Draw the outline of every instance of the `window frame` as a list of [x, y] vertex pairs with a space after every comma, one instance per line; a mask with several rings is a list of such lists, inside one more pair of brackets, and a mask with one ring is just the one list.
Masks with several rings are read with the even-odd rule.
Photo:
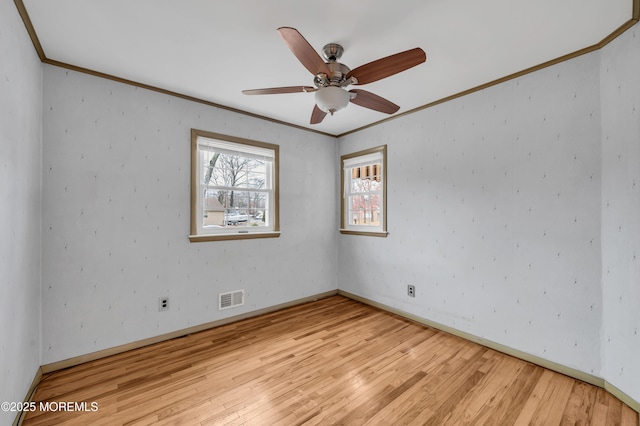
[[[217, 241], [264, 238], [276, 238], [280, 236], [279, 213], [279, 145], [206, 131], [191, 128], [191, 180], [190, 203], [190, 230], [189, 241], [194, 242]], [[224, 232], [217, 232], [212, 231], [206, 232], [200, 227], [198, 217], [203, 215], [203, 205], [200, 194], [200, 156], [199, 141], [200, 137], [208, 139], [218, 140], [224, 143], [230, 143], [242, 146], [263, 148], [274, 151], [271, 168], [272, 172], [272, 183], [270, 209], [269, 215], [273, 224], [268, 230], [250, 229], [253, 227], [245, 227], [235, 232], [229, 231], [226, 227]]]
[[[341, 195], [340, 228], [340, 234], [361, 235], [366, 236], [385, 237], [388, 235], [387, 226], [387, 145], [380, 146], [344, 155], [341, 156], [340, 165], [341, 187], [340, 185]], [[381, 226], [376, 229], [369, 226], [348, 224], [347, 216], [348, 212], [347, 199], [347, 190], [346, 185], [351, 183], [351, 175], [346, 176], [345, 169], [345, 162], [370, 155], [381, 154], [381, 171], [382, 189], [381, 193], [382, 199], [380, 212], [382, 217]]]

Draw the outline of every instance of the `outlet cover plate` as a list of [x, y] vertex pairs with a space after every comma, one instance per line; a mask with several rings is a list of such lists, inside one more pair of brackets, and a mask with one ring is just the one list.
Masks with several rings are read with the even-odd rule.
[[169, 309], [169, 298], [167, 297], [160, 297], [158, 301], [159, 305], [158, 304], [159, 311], [168, 311]]
[[413, 285], [408, 285], [407, 288], [407, 292], [408, 296], [413, 297], [415, 297], [415, 286]]

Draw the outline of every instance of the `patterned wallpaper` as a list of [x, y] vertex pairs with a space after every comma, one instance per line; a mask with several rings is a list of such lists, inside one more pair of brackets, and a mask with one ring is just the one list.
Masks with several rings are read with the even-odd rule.
[[603, 334], [604, 359], [603, 370], [607, 380], [640, 402], [640, 364], [637, 357], [640, 352], [640, 218], [640, 79], [640, 28], [636, 26], [611, 43], [603, 52], [601, 69], [603, 126], [602, 161], [603, 166], [602, 193], [603, 276], [602, 280], [604, 321]]
[[[549, 360], [604, 378], [640, 402], [639, 367], [635, 355], [640, 349], [639, 282], [640, 230], [638, 218], [640, 107], [638, 28], [632, 29], [602, 50], [346, 137], [337, 143], [328, 138], [55, 67], [44, 66], [44, 102], [40, 112], [41, 69], [17, 14], [0, 14], [0, 196], [11, 203], [0, 203], [0, 331], [0, 382], [3, 400], [22, 400], [38, 364], [46, 364], [329, 290], [336, 287]], [[281, 144], [281, 239], [188, 243], [189, 131], [191, 127]], [[389, 238], [368, 238], [337, 234], [337, 167], [339, 155], [383, 144], [389, 146]], [[247, 305], [236, 310], [217, 312], [216, 294], [240, 288], [247, 289]], [[170, 296], [171, 311], [158, 313], [157, 297]], [[417, 298], [406, 297], [406, 284], [416, 285]], [[38, 320], [40, 278], [42, 282], [41, 329]], [[43, 129], [42, 165], [40, 169], [40, 121]], [[3, 9], [16, 10], [7, 0], [1, 0]], [[32, 224], [42, 222], [42, 235]]]
[[[339, 145], [341, 154], [388, 143], [388, 238], [366, 238], [343, 235], [339, 237], [339, 288], [510, 347], [595, 375], [600, 375], [600, 338], [602, 317], [600, 227], [601, 164], [600, 159], [599, 56], [596, 52], [342, 138]], [[406, 285], [416, 285], [416, 299], [407, 297]]]
[[[23, 401], [40, 363], [40, 252], [41, 137], [42, 67], [13, 3], [9, 0], [0, 0], [0, 349], [0, 401]], [[15, 417], [15, 412], [0, 411], [0, 424], [11, 424]]]
[[[43, 231], [43, 364], [50, 363], [335, 289], [337, 208], [334, 190], [337, 179], [332, 173], [336, 152], [335, 141], [324, 136], [287, 127], [141, 89], [46, 65], [44, 70]], [[191, 127], [280, 145], [280, 178], [281, 238], [272, 239], [195, 243], [188, 242], [189, 222], [190, 132]], [[225, 311], [217, 311], [217, 293], [246, 289], [246, 305]], [[158, 297], [170, 298], [170, 311], [158, 312]]]

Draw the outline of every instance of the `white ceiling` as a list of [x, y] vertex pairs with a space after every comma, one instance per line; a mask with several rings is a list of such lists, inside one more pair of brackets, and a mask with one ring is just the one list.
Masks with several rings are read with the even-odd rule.
[[244, 96], [240, 90], [282, 86], [313, 85], [313, 77], [295, 58], [276, 31], [281, 26], [295, 27], [319, 53], [326, 43], [337, 42], [346, 48], [341, 61], [352, 69], [379, 58], [420, 46], [427, 54], [427, 62], [402, 73], [359, 87], [384, 97], [401, 106], [399, 114], [574, 52], [598, 43], [632, 18], [633, 0], [373, 0], [312, 2], [296, 0], [242, 0], [230, 1], [196, 0], [22, 0], [47, 59], [83, 68], [331, 134], [338, 135], [387, 118], [386, 114], [351, 105], [315, 126], [308, 124], [315, 100], [311, 93], [255, 96]]

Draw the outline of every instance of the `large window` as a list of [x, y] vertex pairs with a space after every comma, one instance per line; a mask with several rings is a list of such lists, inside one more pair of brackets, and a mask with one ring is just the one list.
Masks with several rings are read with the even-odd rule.
[[342, 176], [341, 233], [381, 236], [387, 236], [386, 215], [386, 145], [342, 156], [341, 161]]
[[206, 241], [251, 238], [277, 237], [279, 233], [278, 210], [278, 146], [271, 144], [249, 140], [192, 129], [191, 194], [191, 241]]

